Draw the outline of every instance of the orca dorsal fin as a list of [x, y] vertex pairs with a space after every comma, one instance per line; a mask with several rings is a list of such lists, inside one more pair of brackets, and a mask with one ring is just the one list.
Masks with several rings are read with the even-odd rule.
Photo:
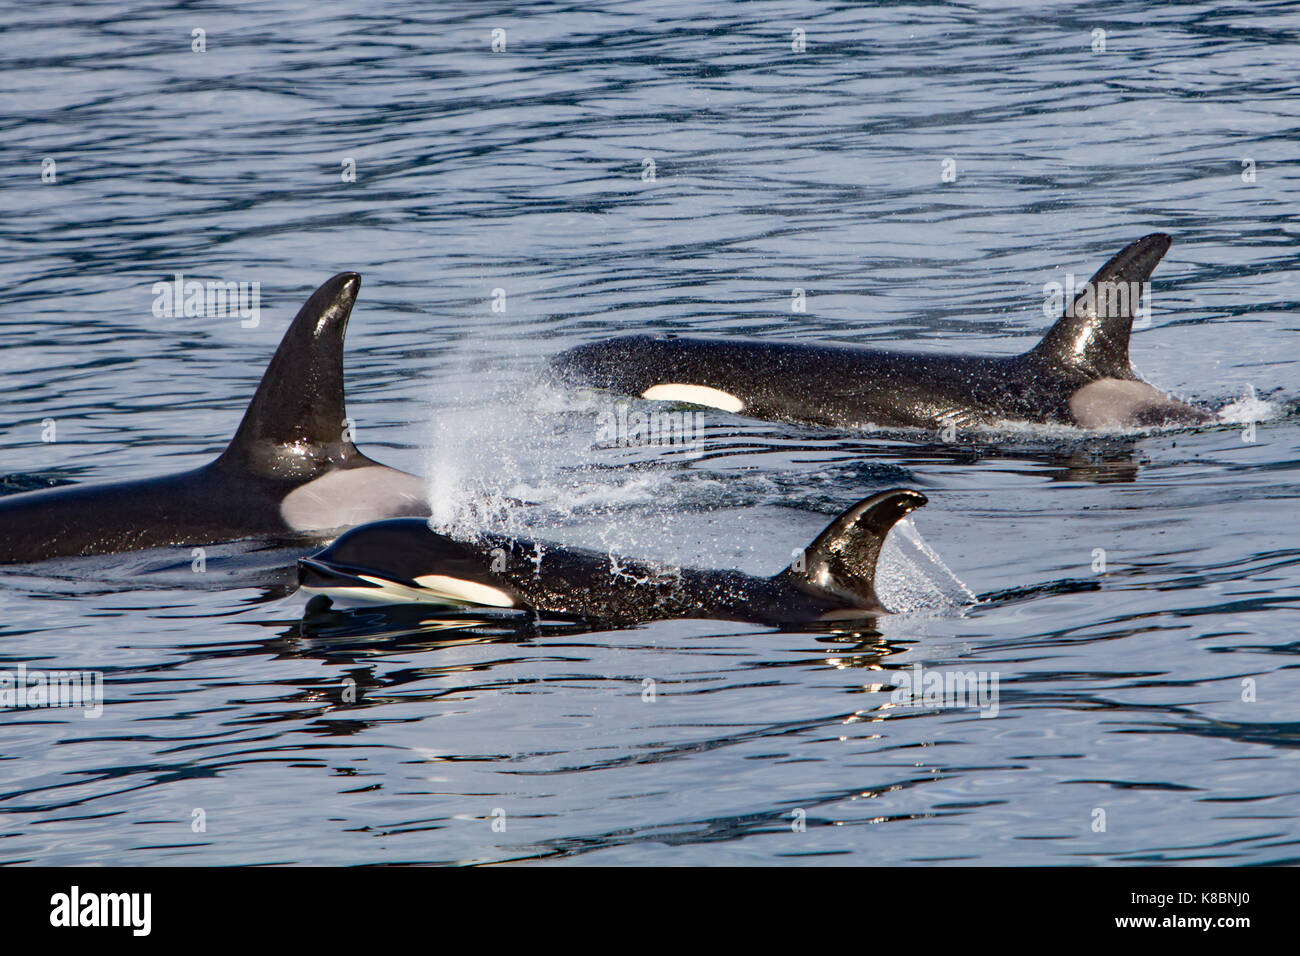
[[874, 583], [880, 551], [889, 532], [896, 523], [912, 511], [926, 504], [927, 498], [918, 491], [899, 489], [880, 493], [858, 502], [833, 521], [805, 550], [801, 558], [777, 576], [807, 591], [833, 595], [854, 607], [878, 607], [880, 603], [875, 594]]
[[1129, 343], [1134, 314], [1139, 306], [1142, 287], [1171, 245], [1171, 236], [1155, 232], [1137, 240], [1125, 247], [1098, 270], [1067, 307], [1063, 315], [1030, 354], [1060, 368], [1084, 374], [1088, 379], [1113, 378], [1136, 379], [1129, 360]]
[[343, 378], [343, 355], [345, 330], [362, 281], [357, 273], [347, 272], [336, 275], [320, 286], [300, 309], [281, 340], [233, 438], [217, 463], [275, 477], [293, 478], [311, 475], [360, 454], [345, 434], [345, 412]]

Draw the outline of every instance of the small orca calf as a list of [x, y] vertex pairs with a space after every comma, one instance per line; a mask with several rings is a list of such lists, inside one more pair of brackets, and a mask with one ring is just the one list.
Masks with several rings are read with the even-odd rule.
[[58, 557], [117, 553], [156, 547], [205, 545], [259, 535], [325, 531], [386, 517], [429, 514], [421, 478], [378, 464], [361, 453], [345, 433], [343, 362], [344, 332], [362, 280], [356, 273], [343, 273], [322, 284], [303, 306], [282, 339], [231, 443], [217, 459], [193, 471], [142, 480], [54, 488], [0, 497], [0, 564], [26, 563]]
[[1151, 234], [1130, 244], [1098, 270], [1039, 344], [1025, 354], [1002, 357], [889, 351], [755, 340], [694, 338], [668, 334], [631, 336], [595, 342], [565, 351], [552, 361], [560, 377], [574, 383], [647, 398], [692, 403], [756, 417], [817, 425], [875, 427], [959, 428], [1008, 421], [1069, 424], [1089, 429], [1200, 423], [1210, 419], [1209, 413], [1173, 398], [1142, 381], [1131, 367], [1128, 351], [1131, 328], [1144, 284], [1171, 244], [1169, 235]]
[[877, 560], [888, 532], [904, 516], [927, 502], [917, 491], [895, 490], [873, 495], [850, 508], [829, 525], [792, 565], [770, 579], [731, 570], [691, 570], [626, 560], [607, 554], [489, 534], [469, 543], [432, 531], [425, 520], [409, 519], [382, 520], [347, 531], [324, 550], [299, 561], [299, 582], [302, 589], [347, 603], [420, 603], [520, 609], [569, 620], [622, 624], [670, 618], [709, 618], [777, 625], [795, 625], [876, 617], [885, 611], [874, 590]]

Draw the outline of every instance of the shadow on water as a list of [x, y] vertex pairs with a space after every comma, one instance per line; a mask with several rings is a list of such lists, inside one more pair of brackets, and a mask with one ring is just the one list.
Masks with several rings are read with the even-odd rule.
[[[336, 667], [366, 666], [364, 681], [358, 681], [358, 689], [389, 689], [438, 675], [444, 669], [436, 666], [379, 672], [386, 659], [447, 652], [479, 644], [499, 647], [504, 655], [469, 666], [448, 665], [453, 670], [487, 671], [528, 657], [547, 658], [575, 646], [564, 639], [592, 638], [597, 646], [602, 638], [621, 634], [633, 641], [645, 625], [630, 625], [612, 629], [605, 625], [543, 619], [533, 613], [485, 608], [468, 609], [401, 604], [338, 608], [319, 595], [309, 602], [300, 621], [264, 621], [260, 626], [277, 631], [272, 637], [235, 643], [192, 644], [180, 649], [168, 663], [143, 668], [147, 671], [180, 668], [196, 662], [244, 658], [298, 659], [318, 661]], [[755, 662], [753, 666], [803, 666], [811, 659], [832, 661], [837, 668], [878, 668], [885, 659], [904, 650], [908, 644], [885, 638], [879, 631], [859, 623], [851, 627], [834, 626], [754, 632], [808, 638], [807, 652], [794, 659]], [[319, 702], [319, 682], [313, 681], [296, 696], [301, 700]], [[368, 692], [347, 703], [357, 709], [384, 702]], [[337, 678], [325, 682], [337, 689]]]
[[[863, 493], [892, 486], [925, 484], [924, 474], [935, 467], [962, 468], [985, 463], [1012, 465], [1010, 472], [1043, 475], [1051, 480], [1096, 483], [1132, 482], [1138, 478], [1144, 460], [1142, 448], [1152, 435], [1085, 435], [1035, 437], [1013, 433], [1005, 435], [957, 435], [949, 442], [921, 432], [883, 432], [861, 437], [817, 437], [782, 428], [767, 430], [760, 428], [729, 429], [716, 426], [700, 446], [685, 452], [666, 452], [651, 460], [603, 466], [625, 473], [676, 465], [684, 468], [725, 465], [732, 461], [775, 456], [794, 465], [816, 461], [825, 480], [833, 479], [836, 488], [857, 488]], [[768, 476], [780, 488], [780, 473]], [[585, 466], [593, 473], [602, 465]]]

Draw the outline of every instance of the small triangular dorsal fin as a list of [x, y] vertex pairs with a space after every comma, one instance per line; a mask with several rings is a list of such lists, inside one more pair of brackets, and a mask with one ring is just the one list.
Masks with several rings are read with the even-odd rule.
[[878, 559], [886, 537], [894, 525], [909, 513], [927, 503], [926, 496], [913, 490], [897, 489], [874, 495], [857, 503], [834, 520], [805, 550], [800, 558], [777, 576], [807, 591], [833, 595], [853, 606], [870, 607], [879, 606], [874, 587]]
[[345, 412], [343, 378], [343, 352], [346, 327], [361, 284], [360, 275], [350, 272], [338, 274], [319, 287], [302, 307], [284, 335], [232, 440], [217, 463], [277, 477], [298, 477], [313, 474], [360, 453], [345, 434]]
[[1067, 306], [1064, 315], [1029, 354], [1058, 367], [1081, 373], [1091, 379], [1111, 377], [1126, 379], [1136, 378], [1129, 361], [1129, 341], [1135, 312], [1139, 307], [1142, 290], [1156, 266], [1170, 247], [1171, 236], [1155, 232], [1133, 242], [1118, 253], [1096, 272]]

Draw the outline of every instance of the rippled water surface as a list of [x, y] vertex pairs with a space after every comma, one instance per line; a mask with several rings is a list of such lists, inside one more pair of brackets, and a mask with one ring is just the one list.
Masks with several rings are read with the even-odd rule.
[[[915, 486], [931, 500], [913, 519], [925, 542], [983, 603], [889, 616], [871, 633], [808, 633], [696, 620], [599, 633], [552, 625], [522, 629], [482, 615], [308, 617], [282, 570], [294, 555], [251, 542], [214, 548], [201, 576], [185, 551], [56, 563], [0, 573], [0, 666], [102, 671], [104, 711], [0, 711], [0, 861], [12, 863], [333, 863], [549, 860], [601, 863], [1271, 863], [1300, 860], [1300, 595], [1297, 258], [1300, 9], [1294, 4], [837, 4], [656, 3], [7, 4], [0, 12], [0, 323], [3, 490], [176, 471], [206, 461], [226, 443], [287, 321], [314, 286], [345, 268], [365, 276], [346, 351], [349, 406], [362, 448], [386, 463], [428, 475], [434, 511], [445, 519], [696, 565], [775, 573], [841, 509], [883, 487]], [[616, 448], [596, 440], [612, 398], [556, 391], [539, 377], [546, 357], [569, 345], [628, 330], [686, 330], [1007, 354], [1031, 346], [1046, 328], [1042, 285], [1071, 271], [1082, 279], [1128, 241], [1155, 230], [1175, 237], [1154, 281], [1152, 321], [1133, 335], [1134, 363], [1151, 382], [1226, 413], [1224, 423], [1193, 432], [1090, 436], [1064, 429], [1018, 429], [995, 435], [837, 434], [704, 412], [697, 449]], [[154, 318], [152, 284], [175, 275], [262, 283], [262, 321]], [[897, 705], [890, 683], [916, 666], [997, 678], [998, 708]], [[913, 606], [924, 569], [895, 542], [888, 577], [896, 601]]]

